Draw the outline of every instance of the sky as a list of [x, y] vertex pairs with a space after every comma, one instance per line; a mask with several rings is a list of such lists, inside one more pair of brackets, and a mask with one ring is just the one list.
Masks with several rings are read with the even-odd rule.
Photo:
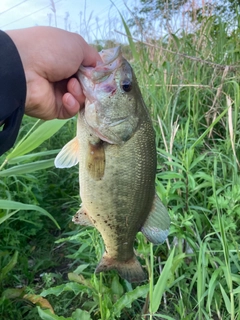
[[116, 7], [126, 17], [130, 15], [125, 3], [132, 8], [136, 4], [138, 0], [114, 0], [115, 7], [110, 0], [0, 0], [0, 30], [17, 29], [39, 25], [56, 26], [60, 28], [79, 33], [89, 42], [91, 42], [97, 39], [111, 39], [120, 40], [121, 36], [114, 31], [116, 30], [123, 31], [121, 20]]

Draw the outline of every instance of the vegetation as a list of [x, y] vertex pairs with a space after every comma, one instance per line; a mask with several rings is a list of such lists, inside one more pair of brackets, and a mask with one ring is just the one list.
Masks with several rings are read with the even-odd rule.
[[[149, 280], [145, 283], [133, 285], [122, 279], [113, 271], [95, 276], [94, 269], [103, 252], [103, 246], [101, 238], [95, 229], [72, 225], [71, 219], [80, 204], [78, 185], [78, 167], [62, 170], [53, 168], [53, 160], [59, 149], [75, 135], [76, 118], [66, 121], [36, 122], [26, 116], [15, 148], [1, 158], [0, 183], [0, 313], [2, 319], [70, 319], [213, 319], [240, 319], [240, 275], [239, 254], [240, 232], [240, 191], [239, 158], [240, 130], [239, 107], [240, 103], [239, 86], [239, 16], [235, 21], [235, 28], [230, 30], [216, 15], [202, 18], [193, 32], [186, 30], [166, 34], [163, 38], [154, 39], [143, 33], [145, 43], [129, 39], [129, 45], [123, 45], [123, 51], [132, 62], [142, 93], [151, 113], [155, 129], [158, 154], [158, 167], [156, 179], [157, 190], [164, 203], [168, 207], [172, 222], [168, 242], [158, 247], [149, 244], [141, 233], [137, 235], [136, 250], [149, 275]], [[131, 33], [124, 21], [126, 33]]]

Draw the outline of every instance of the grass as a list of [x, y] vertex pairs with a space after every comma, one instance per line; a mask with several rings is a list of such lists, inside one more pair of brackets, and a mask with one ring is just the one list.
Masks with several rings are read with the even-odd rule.
[[[160, 246], [153, 246], [147, 242], [142, 234], [137, 235], [136, 250], [143, 265], [149, 273], [149, 281], [135, 286], [119, 278], [115, 272], [94, 276], [94, 269], [103, 252], [103, 244], [97, 230], [73, 226], [71, 218], [79, 206], [77, 167], [70, 170], [59, 170], [52, 167], [52, 160], [58, 149], [75, 135], [75, 120], [70, 120], [61, 128], [50, 126], [53, 130], [48, 136], [43, 137], [41, 132], [46, 132], [47, 123], [35, 123], [26, 117], [19, 139], [22, 143], [2, 158], [0, 189], [1, 200], [26, 204], [24, 209], [9, 206], [8, 210], [1, 208], [0, 243], [1, 284], [0, 311], [3, 319], [194, 319], [216, 319], [231, 320], [240, 319], [240, 276], [239, 257], [240, 227], [239, 124], [239, 69], [235, 66], [239, 60], [239, 44], [238, 29], [230, 34], [225, 24], [210, 17], [203, 20], [195, 32], [170, 34], [162, 39], [148, 40], [148, 44], [132, 41], [122, 49], [132, 62], [142, 93], [151, 113], [155, 129], [158, 154], [158, 166], [156, 178], [157, 191], [168, 208], [171, 218], [171, 229], [167, 243]], [[55, 224], [49, 217], [56, 220], [61, 230]], [[129, 52], [134, 52], [134, 60], [129, 56]], [[45, 216], [39, 208], [46, 210]], [[26, 210], [30, 204], [32, 211]]]

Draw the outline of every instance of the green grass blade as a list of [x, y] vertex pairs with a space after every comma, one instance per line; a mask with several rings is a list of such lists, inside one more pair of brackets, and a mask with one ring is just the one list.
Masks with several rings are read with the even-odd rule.
[[121, 13], [118, 9], [116, 5], [111, 1], [112, 3], [116, 8], [121, 18], [125, 31], [127, 35], [129, 44], [131, 49], [132, 54], [135, 60], [137, 61], [139, 60], [139, 56], [136, 49], [135, 44], [132, 38], [132, 36], [130, 30]]
[[214, 297], [215, 289], [218, 283], [218, 278], [222, 270], [219, 268], [214, 271], [209, 282], [209, 285], [207, 298], [207, 302], [206, 307], [207, 305], [207, 311], [208, 309], [210, 314], [211, 308], [212, 301]]
[[13, 269], [17, 262], [18, 258], [18, 253], [16, 250], [13, 256], [7, 265], [1, 269], [0, 274], [0, 282], [4, 279], [9, 272]]
[[0, 212], [0, 224], [1, 224], [12, 216], [20, 210], [16, 210], [10, 213], [2, 212]]
[[208, 261], [206, 253], [206, 244], [205, 242], [201, 242], [199, 252], [197, 270], [197, 298], [199, 311], [198, 315], [200, 319], [202, 316], [202, 309], [204, 305], [204, 295], [206, 288], [206, 265], [208, 265]]
[[240, 294], [240, 286], [239, 286], [233, 290], [233, 294]]
[[23, 174], [34, 172], [38, 170], [42, 170], [54, 166], [54, 159], [49, 159], [45, 160], [42, 160], [31, 163], [24, 164], [15, 166], [5, 170], [1, 171], [0, 172], [0, 177], [4, 177], [14, 175], [25, 175]]
[[[0, 200], [0, 209], [9, 210], [26, 210], [37, 211], [43, 215], [46, 216], [53, 221], [56, 226], [60, 229], [60, 227], [56, 220], [54, 219], [52, 215], [42, 208], [38, 206], [29, 204], [25, 204], [23, 203], [10, 200]], [[6, 216], [0, 217], [0, 223], [1, 223], [6, 220], [9, 216], [7, 213]], [[11, 216], [11, 213], [10, 214]]]
[[139, 60], [139, 56], [136, 49], [135, 44], [132, 38], [132, 36], [127, 24], [126, 23], [123, 17], [120, 12], [119, 12], [124, 28], [126, 33], [128, 37], [128, 41], [130, 46], [133, 57], [137, 62]]
[[166, 285], [168, 280], [172, 273], [170, 271], [172, 266], [175, 249], [175, 246], [167, 260], [162, 272], [154, 288], [153, 293], [153, 299], [154, 300], [150, 301], [150, 309], [151, 313], [156, 313], [161, 303], [162, 298], [163, 294], [166, 289]]
[[11, 159], [8, 162], [8, 164], [17, 164], [22, 162], [26, 162], [34, 159], [35, 158], [39, 159], [39, 158], [47, 156], [55, 155], [62, 149], [56, 149], [54, 150], [50, 150], [42, 151], [34, 153], [27, 154], [22, 156]]
[[191, 148], [197, 147], [196, 146], [200, 143], [201, 143], [204, 138], [212, 129], [223, 117], [228, 111], [228, 108], [226, 108], [211, 124], [199, 138], [192, 144]]
[[221, 284], [219, 282], [220, 290], [221, 288], [222, 297], [223, 297], [226, 308], [229, 314], [231, 314], [231, 304], [230, 300]]
[[18, 157], [30, 152], [35, 149], [57, 132], [69, 119], [65, 120], [61, 120], [53, 119], [55, 120], [46, 121], [43, 123], [34, 131], [28, 136], [22, 142], [16, 146], [13, 150], [6, 158], [8, 160], [13, 158]]

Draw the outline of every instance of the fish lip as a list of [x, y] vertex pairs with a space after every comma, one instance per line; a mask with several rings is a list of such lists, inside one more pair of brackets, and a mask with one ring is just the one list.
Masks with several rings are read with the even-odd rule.
[[122, 60], [121, 50], [121, 46], [120, 46], [112, 48], [103, 50], [99, 53], [102, 59], [102, 61], [98, 61], [96, 67], [86, 67], [81, 65], [77, 73], [78, 78], [80, 79], [84, 76], [90, 80], [91, 82], [95, 84], [103, 82], [120, 67]]
[[119, 46], [109, 49], [102, 50], [100, 53], [99, 51], [99, 53], [103, 62], [104, 63], [99, 62], [97, 63], [97, 67], [98, 65], [105, 66], [111, 63], [117, 59], [120, 56], [121, 52], [121, 46]]

